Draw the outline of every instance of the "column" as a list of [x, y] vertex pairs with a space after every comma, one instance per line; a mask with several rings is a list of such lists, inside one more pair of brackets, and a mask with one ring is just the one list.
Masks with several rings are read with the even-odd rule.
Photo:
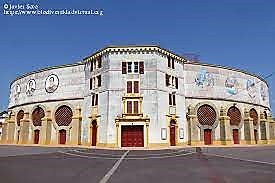
[[231, 117], [227, 116], [226, 110], [222, 107], [221, 106], [220, 113], [220, 119], [219, 117], [220, 124], [220, 141], [221, 145], [226, 145], [233, 144], [232, 139], [232, 132], [230, 124], [230, 118]]
[[188, 109], [187, 119], [188, 125], [188, 145], [202, 145], [203, 143], [200, 139], [199, 128], [197, 126], [197, 116], [195, 114], [194, 108], [191, 106], [189, 106]]
[[244, 132], [245, 144], [255, 144], [254, 131], [253, 119], [251, 117], [250, 119], [249, 113], [247, 109], [245, 109], [244, 120]]
[[1, 143], [3, 144], [7, 143], [8, 133], [8, 122], [9, 118], [5, 118], [5, 120], [3, 124], [1, 125], [3, 125], [2, 128], [2, 134]]
[[149, 146], [149, 120], [147, 121], [146, 119], [146, 146], [144, 146], [148, 148]]
[[31, 129], [31, 126], [29, 118], [29, 112], [25, 112], [24, 114], [24, 118], [20, 120], [20, 127], [21, 127], [19, 140], [19, 144], [32, 144], [33, 142], [33, 137]]
[[72, 125], [71, 142], [69, 142], [73, 145], [80, 145], [81, 143], [81, 125], [82, 119], [81, 112], [81, 108], [79, 106], [75, 109], [74, 116], [72, 118]]
[[50, 110], [46, 110], [46, 114], [44, 118], [41, 119], [42, 121], [40, 136], [39, 144], [44, 145], [50, 144], [51, 142], [52, 129], [53, 127], [52, 125], [51, 112]]
[[11, 116], [7, 121], [7, 143], [10, 144], [16, 144], [17, 142], [17, 137], [15, 137], [16, 132], [15, 115], [13, 114], [11, 114]]
[[268, 138], [269, 134], [269, 126], [267, 122], [267, 119], [265, 119], [264, 113], [261, 112], [260, 115], [260, 133], [259, 144], [267, 144], [268, 142], [269, 136]]

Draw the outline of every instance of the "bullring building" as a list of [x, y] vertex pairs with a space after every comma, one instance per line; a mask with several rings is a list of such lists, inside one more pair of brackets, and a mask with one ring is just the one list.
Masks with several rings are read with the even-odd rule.
[[8, 111], [8, 116], [3, 124], [2, 144], [27, 144], [54, 145], [62, 144], [107, 147], [140, 147], [153, 148], [175, 146], [212, 144], [216, 145], [253, 144], [269, 144], [275, 142], [275, 124], [272, 118], [269, 100], [268, 84], [263, 78], [245, 71], [217, 65], [206, 64], [190, 61], [170, 51], [157, 46], [109, 46], [74, 64], [52, 67], [28, 73], [17, 78], [11, 83]]

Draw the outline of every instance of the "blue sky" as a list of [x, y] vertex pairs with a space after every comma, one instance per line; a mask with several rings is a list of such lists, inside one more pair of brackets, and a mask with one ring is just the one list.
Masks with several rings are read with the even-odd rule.
[[[75, 62], [87, 56], [96, 50], [108, 45], [143, 44], [156, 44], [180, 54], [193, 52], [200, 55], [200, 59], [204, 62], [230, 66], [243, 69], [262, 76], [266, 76], [275, 70], [275, 1], [265, 0], [194, 0], [190, 1], [180, 0], [171, 1], [135, 0], [131, 1], [123, 0], [108, 1], [104, 0], [39, 0], [1, 0], [0, 29], [0, 61], [1, 65], [0, 70], [1, 83], [0, 88], [0, 110], [6, 109], [8, 103], [9, 83], [18, 76], [24, 73], [49, 66]], [[14, 4], [25, 4], [30, 3], [37, 4], [44, 9], [58, 9], [62, 8], [73, 9], [94, 9], [98, 8], [104, 10], [104, 16], [16, 16], [12, 17], [3, 15], [3, 3]], [[272, 92], [275, 97], [275, 75], [268, 79], [271, 94], [270, 101], [274, 109], [275, 101]]]

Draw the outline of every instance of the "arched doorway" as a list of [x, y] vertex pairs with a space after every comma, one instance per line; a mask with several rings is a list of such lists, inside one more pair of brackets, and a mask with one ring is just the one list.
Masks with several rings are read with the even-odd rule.
[[91, 139], [92, 143], [91, 144], [92, 146], [96, 146], [97, 142], [97, 124], [96, 120], [94, 120], [92, 121], [91, 132]]
[[170, 146], [176, 146], [176, 121], [172, 119], [170, 122]]
[[250, 129], [253, 130], [254, 134], [254, 138], [256, 145], [258, 142], [258, 137], [259, 139], [258, 134], [258, 130], [256, 128], [258, 124], [258, 114], [257, 112], [253, 107], [249, 112], [250, 119], [251, 117], [253, 120], [254, 129]]
[[63, 130], [59, 130], [59, 144], [66, 144], [66, 130], [62, 129]]
[[241, 113], [237, 107], [233, 106], [228, 109], [227, 116], [231, 117], [230, 118], [230, 124], [233, 129], [232, 132], [233, 140], [234, 144], [238, 144], [240, 143], [239, 138], [239, 129], [238, 127], [241, 122]]
[[[33, 124], [36, 128], [36, 126], [41, 126], [42, 122], [42, 118], [46, 117], [45, 116], [44, 110], [40, 107], [38, 107], [33, 111], [32, 116], [32, 120]], [[39, 143], [40, 131], [38, 130], [34, 130], [34, 144], [38, 144]]]
[[212, 128], [216, 120], [217, 116], [215, 109], [211, 106], [207, 104], [203, 104], [205, 105], [200, 106], [197, 111], [197, 115], [198, 121], [202, 126], [206, 126], [205, 127], [203, 130], [203, 135], [204, 143], [205, 145], [209, 145], [212, 144]]
[[40, 130], [34, 130], [34, 144], [38, 144], [39, 142]]
[[[56, 110], [55, 115], [55, 120], [58, 126], [69, 126], [72, 121], [73, 112], [72, 112], [71, 108], [65, 105], [63, 105]], [[59, 143], [62, 144], [66, 144], [66, 130], [62, 129], [63, 130], [59, 130]]]

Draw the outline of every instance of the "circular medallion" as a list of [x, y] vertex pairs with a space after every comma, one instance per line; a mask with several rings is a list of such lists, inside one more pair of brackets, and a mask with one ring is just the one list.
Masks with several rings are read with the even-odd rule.
[[59, 80], [57, 76], [58, 75], [52, 74], [48, 76], [45, 83], [45, 89], [48, 93], [52, 93], [55, 92], [59, 85]]
[[30, 79], [27, 85], [27, 89], [26, 94], [29, 96], [31, 96], [34, 92], [36, 89], [36, 84], [35, 80], [31, 79], [31, 81]]

